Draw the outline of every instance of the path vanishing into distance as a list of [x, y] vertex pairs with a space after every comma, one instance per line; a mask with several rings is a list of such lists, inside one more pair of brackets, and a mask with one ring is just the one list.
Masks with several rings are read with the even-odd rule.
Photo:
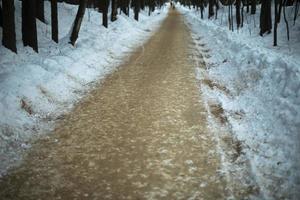
[[176, 11], [170, 11], [168, 16], [157, 31], [144, 46], [138, 48], [124, 64], [116, 71], [110, 75], [65, 117], [57, 125], [53, 133], [41, 138], [34, 143], [26, 156], [22, 165], [14, 169], [0, 181], [0, 199], [99, 199], [203, 199], [207, 200], [226, 199], [228, 195], [225, 178], [220, 175], [220, 157], [216, 150], [216, 145], [208, 128], [206, 119], [207, 113], [202, 102], [195, 76], [195, 70], [193, 62], [189, 60], [189, 45], [191, 41], [190, 33], [183, 21], [183, 17]]

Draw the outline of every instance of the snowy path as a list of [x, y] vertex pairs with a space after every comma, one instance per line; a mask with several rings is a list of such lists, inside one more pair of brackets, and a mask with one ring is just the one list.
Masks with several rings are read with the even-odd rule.
[[20, 167], [11, 171], [0, 183], [0, 199], [7, 199], [215, 199], [224, 199], [227, 195], [225, 182], [218, 172], [220, 165], [219, 157], [215, 149], [215, 144], [207, 128], [206, 113], [200, 99], [193, 66], [188, 59], [188, 45], [191, 41], [189, 31], [182, 21], [182, 17], [175, 11], [171, 11], [159, 30], [148, 42], [135, 53], [131, 57], [118, 71], [107, 77], [100, 87], [94, 91], [66, 117], [61, 122], [52, 134], [39, 140], [35, 143]]

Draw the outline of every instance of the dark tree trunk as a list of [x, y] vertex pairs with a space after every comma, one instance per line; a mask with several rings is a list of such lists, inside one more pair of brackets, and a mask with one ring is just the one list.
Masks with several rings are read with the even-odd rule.
[[126, 0], [121, 0], [121, 9], [122, 11], [125, 15], [129, 15], [128, 10], [127, 12], [128, 8], [128, 5]]
[[3, 19], [3, 35], [2, 42], [3, 46], [4, 46], [9, 49], [16, 53], [17, 53], [16, 42], [15, 26], [14, 11], [14, 1], [12, 0], [2, 0], [3, 11], [2, 15]]
[[135, 0], [133, 1], [134, 11], [134, 18], [137, 22], [139, 20], [139, 16], [140, 6], [140, 0]]
[[210, 19], [214, 14], [214, 8], [213, 10], [214, 4], [214, 0], [209, 0], [208, 4], [209, 2], [208, 9], [208, 18]]
[[239, 29], [241, 25], [241, 17], [240, 12], [241, 4], [241, 0], [236, 0], [236, 17], [237, 29]]
[[36, 0], [23, 0], [22, 3], [22, 37], [24, 46], [29, 46], [33, 48], [37, 53], [38, 51], [37, 31], [36, 24]]
[[[256, 0], [251, 0], [251, 13], [252, 15], [256, 13]], [[263, 1], [265, 0], [261, 0]], [[269, 0], [269, 1], [270, 1], [271, 0]]]
[[241, 27], [243, 27], [244, 19], [244, 3], [241, 9]]
[[216, 13], [215, 14], [215, 18], [216, 20], [218, 16], [219, 4], [219, 0], [215, 0]]
[[3, 16], [2, 12], [2, 8], [0, 4], [0, 27], [2, 27], [3, 23], [3, 21], [2, 14]]
[[145, 8], [145, 0], [141, 0], [141, 6], [140, 6], [143, 11]]
[[296, 0], [295, 6], [294, 17], [293, 22], [294, 20], [294, 25], [295, 25], [298, 14], [300, 7], [300, 0]]
[[250, 0], [246, 0], [246, 5], [247, 3], [246, 7], [247, 6], [246, 8], [246, 12], [249, 13], [249, 10]]
[[260, 34], [262, 37], [264, 33], [271, 33], [272, 26], [271, 11], [271, 1], [269, 0], [262, 0], [261, 7], [260, 24]]
[[286, 25], [287, 33], [287, 38], [289, 41], [290, 36], [289, 35], [289, 26], [288, 21], [286, 15], [286, 8], [288, 1], [289, 0], [284, 0], [281, 5], [284, 4], [283, 15], [284, 13], [284, 20]]
[[80, 0], [77, 14], [74, 22], [72, 31], [70, 39], [70, 43], [74, 46], [76, 41], [77, 40], [81, 25], [85, 12], [86, 8], [87, 1], [85, 0]]
[[36, 18], [45, 23], [44, 10], [44, 0], [36, 0]]
[[233, 20], [232, 5], [233, 4], [232, 0], [229, 1], [228, 10], [228, 18], [229, 26], [229, 30], [233, 31], [234, 29], [233, 24]]
[[52, 40], [56, 42], [57, 44], [58, 42], [58, 22], [57, 5], [57, 0], [51, 0], [51, 20], [52, 36]]
[[102, 25], [107, 28], [108, 28], [108, 14], [109, 0], [104, 0], [102, 4], [101, 3], [102, 17]]
[[274, 25], [274, 31], [273, 29], [274, 33], [274, 37], [273, 44], [275, 46], [277, 46], [277, 34], [278, 18], [278, 14], [279, 16], [278, 10], [279, 0], [275, 0], [274, 11], [275, 16]]
[[117, 20], [117, 7], [116, 0], [112, 0], [112, 7], [111, 16], [111, 20], [112, 22], [116, 20]]

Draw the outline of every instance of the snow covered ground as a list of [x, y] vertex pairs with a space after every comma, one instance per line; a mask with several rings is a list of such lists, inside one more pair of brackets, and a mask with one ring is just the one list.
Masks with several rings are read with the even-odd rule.
[[[278, 47], [273, 47], [273, 33], [264, 37], [259, 36], [259, 7], [256, 17], [247, 15], [245, 21], [244, 28], [233, 32], [229, 31], [227, 25], [227, 15], [223, 8], [219, 11], [217, 20], [208, 20], [205, 12], [205, 19], [201, 20], [199, 12], [177, 5], [178, 9], [185, 17], [187, 24], [192, 30], [192, 36], [197, 47], [198, 55], [193, 54], [196, 59], [202, 54], [205, 61], [205, 67], [199, 63], [197, 67], [197, 75], [201, 85], [201, 92], [204, 97], [211, 116], [214, 120], [209, 124], [213, 127], [218, 126], [217, 136], [226, 129], [241, 143], [241, 155], [249, 161], [250, 170], [248, 175], [253, 177], [252, 184], [258, 184], [261, 198], [266, 199], [298, 199], [300, 195], [300, 63], [300, 16], [293, 27], [290, 13], [291, 8], [287, 9], [287, 14], [290, 24], [291, 40], [287, 42], [285, 25], [282, 19], [278, 29]], [[219, 105], [222, 118], [221, 123], [215, 118], [211, 105]], [[235, 169], [225, 169], [237, 172], [242, 169], [236, 158], [231, 166], [235, 165]], [[250, 177], [239, 177], [244, 180]]]
[[[21, 1], [15, 1], [16, 13], [17, 42], [18, 54], [13, 53], [0, 45], [0, 90], [0, 176], [6, 172], [8, 168], [19, 163], [25, 149], [30, 148], [30, 140], [41, 134], [49, 132], [53, 127], [54, 122], [73, 107], [93, 85], [115, 69], [124, 57], [148, 39], [165, 17], [168, 11], [167, 7], [157, 10], [149, 17], [145, 10], [140, 13], [139, 22], [134, 21], [132, 11], [129, 18], [123, 14], [118, 16], [118, 20], [113, 23], [109, 23], [109, 29], [104, 28], [101, 24], [101, 14], [93, 10], [87, 10], [75, 48], [68, 44], [68, 35], [77, 11], [77, 7], [63, 3], [58, 3], [59, 25], [59, 45], [51, 41], [51, 26], [38, 22], [39, 55], [30, 48], [24, 48], [21, 39]], [[45, 1], [46, 20], [50, 22], [50, 3]], [[0, 38], [2, 38], [2, 31], [0, 27]]]

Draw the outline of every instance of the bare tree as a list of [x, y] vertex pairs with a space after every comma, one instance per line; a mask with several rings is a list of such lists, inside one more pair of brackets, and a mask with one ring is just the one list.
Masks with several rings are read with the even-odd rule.
[[37, 31], [36, 24], [36, 0], [23, 0], [22, 3], [22, 38], [24, 46], [29, 46], [33, 48], [37, 53], [38, 51]]
[[2, 12], [2, 8], [0, 4], [0, 27], [2, 27], [3, 23]]
[[14, 11], [14, 1], [10, 0], [2, 0], [3, 12], [2, 14], [1, 12], [1, 17], [3, 17], [3, 24], [2, 22], [3, 30], [3, 35], [2, 42], [3, 46], [4, 46], [9, 49], [16, 53], [17, 53], [16, 42], [15, 26]]
[[44, 0], [36, 0], [36, 18], [43, 22], [45, 22], [44, 11]]
[[100, 7], [99, 8], [102, 13], [102, 25], [107, 28], [108, 26], [108, 14], [109, 0], [104, 0], [100, 3]]
[[[251, 0], [251, 13], [253, 16], [256, 12], [256, 5], [257, 1], [255, 0]], [[265, 0], [263, 0], [263, 1], [264, 1]]]
[[111, 13], [111, 20], [112, 22], [116, 20], [117, 20], [117, 4], [116, 0], [112, 0], [112, 3], [111, 10], [112, 8]]
[[214, 5], [214, 0], [208, 0], [208, 18], [212, 18], [210, 17], [214, 16], [214, 7], [213, 9]]
[[261, 6], [260, 23], [260, 34], [262, 37], [264, 33], [271, 33], [272, 26], [271, 11], [271, 1], [267, 0], [262, 0]]
[[57, 7], [57, 0], [51, 0], [51, 22], [52, 36], [52, 40], [56, 42], [57, 44], [58, 42], [58, 24]]
[[80, 0], [79, 3], [79, 5], [77, 13], [75, 20], [73, 24], [70, 40], [70, 42], [74, 47], [76, 40], [77, 40], [81, 25], [85, 12], [86, 8], [87, 2], [86, 0]]
[[134, 18], [137, 22], [139, 20], [139, 16], [140, 6], [140, 0], [132, 0], [132, 5], [134, 9]]
[[236, 0], [235, 7], [236, 5], [236, 17], [237, 29], [239, 29], [241, 25], [241, 16], [240, 12], [241, 6], [241, 0]]

